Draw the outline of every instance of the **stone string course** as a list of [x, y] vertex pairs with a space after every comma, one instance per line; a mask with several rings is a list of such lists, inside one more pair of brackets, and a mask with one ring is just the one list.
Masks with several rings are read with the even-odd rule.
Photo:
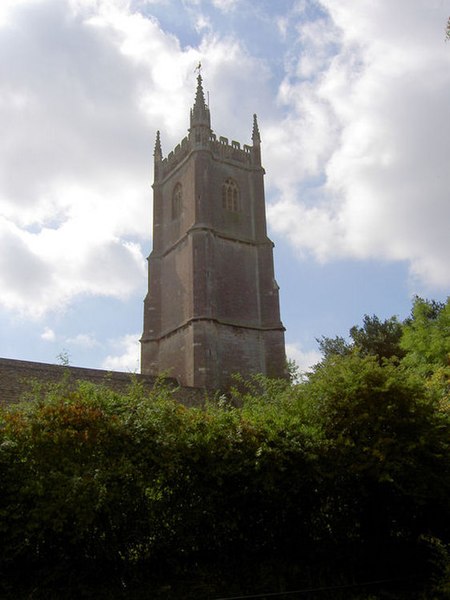
[[[117, 392], [125, 392], [134, 379], [142, 383], [146, 391], [151, 391], [155, 383], [155, 377], [148, 375], [128, 373], [42, 363], [0, 358], [0, 405], [4, 406], [14, 404], [28, 397], [33, 388], [33, 383], [48, 384], [61, 382], [65, 377], [69, 377], [70, 381], [76, 382], [81, 380], [105, 386]], [[174, 388], [173, 397], [185, 406], [203, 406], [206, 396], [205, 390], [199, 388], [179, 387], [174, 379], [167, 379], [167, 383]]]

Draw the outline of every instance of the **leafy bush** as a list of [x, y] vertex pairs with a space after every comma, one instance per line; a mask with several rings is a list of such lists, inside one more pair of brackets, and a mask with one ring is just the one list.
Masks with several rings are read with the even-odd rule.
[[[375, 319], [367, 321], [364, 333], [365, 352], [356, 344], [342, 352], [330, 352], [300, 385], [258, 377], [239, 383], [229, 396], [207, 402], [203, 409], [186, 408], [172, 399], [170, 391], [161, 384], [147, 396], [136, 382], [125, 395], [79, 381], [76, 387], [66, 381], [43, 392], [36, 389], [33, 400], [0, 412], [0, 529], [3, 596], [19, 598], [24, 570], [32, 581], [40, 580], [41, 597], [67, 597], [83, 596], [82, 587], [100, 579], [107, 596], [110, 585], [122, 591], [134, 581], [153, 581], [151, 597], [208, 597], [219, 590], [246, 592], [381, 578], [406, 578], [407, 598], [419, 597], [448, 598], [450, 523], [450, 416], [446, 399], [448, 334], [415, 318], [404, 327], [404, 357], [385, 358], [371, 351], [370, 331], [399, 334], [392, 319], [387, 329]], [[431, 350], [413, 340], [423, 327], [432, 341]], [[175, 584], [188, 578], [193, 594]], [[442, 306], [432, 318], [442, 320]], [[65, 592], [53, 593], [63, 581]]]

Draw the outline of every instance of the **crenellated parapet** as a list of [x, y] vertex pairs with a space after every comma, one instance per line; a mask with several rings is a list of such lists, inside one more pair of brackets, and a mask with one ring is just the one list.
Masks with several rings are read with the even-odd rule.
[[175, 169], [177, 165], [183, 161], [185, 157], [187, 157], [191, 150], [191, 144], [186, 136], [181, 142], [181, 143], [176, 146], [174, 150], [170, 152], [166, 158], [162, 159], [161, 168], [161, 176], [163, 177]]
[[159, 163], [158, 168], [158, 178], [163, 178], [170, 173], [193, 151], [200, 149], [210, 151], [216, 159], [233, 163], [236, 163], [250, 167], [255, 166], [254, 155], [254, 147], [245, 143], [241, 146], [240, 142], [233, 140], [229, 142], [228, 138], [222, 136], [218, 137], [212, 131], [209, 138], [206, 143], [198, 144], [186, 137], [164, 159], [160, 154], [156, 159]]
[[252, 147], [248, 145], [244, 144], [242, 148], [240, 143], [234, 140], [230, 144], [227, 137], [220, 136], [218, 140], [214, 133], [212, 135], [210, 141], [209, 147], [214, 157], [220, 160], [235, 162], [246, 165], [251, 165], [252, 161], [251, 162]]

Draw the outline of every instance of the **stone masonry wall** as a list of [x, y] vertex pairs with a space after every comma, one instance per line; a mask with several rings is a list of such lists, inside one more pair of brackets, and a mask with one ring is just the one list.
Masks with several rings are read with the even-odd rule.
[[[120, 392], [126, 391], [131, 382], [135, 379], [143, 383], [145, 390], [149, 391], [154, 387], [155, 377], [148, 375], [126, 373], [59, 365], [0, 358], [0, 405], [8, 405], [19, 402], [32, 390], [33, 382], [38, 382], [42, 384], [60, 382], [66, 375], [74, 382], [78, 380], [88, 381], [97, 384], [102, 384], [115, 391]], [[199, 388], [178, 387], [176, 381], [168, 378], [167, 383], [174, 387], [174, 398], [186, 406], [202, 406], [205, 400], [205, 391]]]

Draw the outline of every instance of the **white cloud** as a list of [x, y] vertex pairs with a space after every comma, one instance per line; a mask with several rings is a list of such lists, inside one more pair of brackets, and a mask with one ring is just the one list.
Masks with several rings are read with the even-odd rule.
[[[215, 132], [246, 143], [250, 140], [252, 112], [262, 114], [263, 157], [268, 173], [269, 220], [272, 227], [288, 237], [300, 254], [310, 254], [321, 261], [343, 258], [379, 258], [410, 262], [412, 278], [436, 288], [448, 285], [450, 171], [446, 168], [450, 147], [450, 53], [442, 35], [450, 6], [423, 0], [401, 0], [393, 6], [364, 0], [321, 0], [327, 11], [310, 21], [307, 2], [299, 2], [288, 16], [276, 15], [281, 37], [286, 41], [285, 76], [279, 88], [275, 107], [269, 88], [271, 76], [267, 64], [251, 55], [237, 37], [220, 37], [214, 33], [212, 12], [201, 1], [181, 3], [193, 26], [204, 11], [199, 46], [182, 45], [175, 36], [163, 31], [157, 20], [138, 11], [147, 4], [147, 13], [158, 0], [2, 0], [0, 14], [0, 306], [38, 318], [50, 310], [63, 310], [76, 296], [97, 295], [126, 298], [144, 284], [146, 275], [143, 251], [151, 233], [151, 158], [156, 128], [162, 131], [163, 152], [167, 155], [186, 133], [195, 84], [194, 67], [202, 60]], [[238, 6], [231, 0], [215, 0], [216, 8], [226, 11]]]
[[419, 285], [443, 290], [450, 284], [448, 223], [450, 218], [448, 157], [450, 153], [450, 53], [441, 36], [449, 6], [422, 0], [402, 0], [394, 4], [344, 0], [322, 0], [321, 4], [329, 11], [328, 22], [321, 17], [316, 23], [299, 23], [299, 39], [304, 46], [295, 61], [290, 55], [289, 72], [279, 91], [279, 100], [290, 112], [282, 124], [273, 122], [267, 133], [266, 164], [278, 189], [278, 201], [269, 209], [269, 220], [275, 229], [288, 236], [301, 253], [310, 253], [322, 261], [343, 258], [376, 258], [409, 262], [411, 275]]
[[102, 364], [102, 368], [107, 370], [133, 372], [139, 372], [140, 356], [140, 342], [139, 344], [140, 334], [129, 334], [113, 342], [115, 349], [115, 354], [109, 355], [105, 358]]
[[286, 352], [287, 358], [294, 361], [298, 367], [300, 372], [303, 373], [308, 371], [323, 358], [320, 352], [313, 350], [308, 350], [306, 351], [302, 349], [301, 344], [297, 343], [286, 343]]
[[[249, 75], [257, 64], [234, 39], [220, 39], [206, 32], [199, 48], [181, 47], [176, 37], [163, 31], [156, 20], [133, 10], [129, 0], [16, 0], [3, 6], [0, 34], [0, 237], [0, 306], [33, 317], [40, 317], [48, 311], [64, 309], [76, 296], [97, 295], [125, 298], [141, 286], [146, 277], [145, 262], [139, 239], [147, 243], [151, 233], [151, 169], [155, 130], [161, 128], [163, 151], [166, 155], [186, 133], [190, 106], [195, 90], [194, 68], [201, 57], [208, 72], [208, 89], [220, 89], [220, 108], [212, 93], [213, 117], [232, 131], [243, 131], [234, 107], [237, 100], [243, 106], [242, 115], [248, 113], [248, 130], [250, 138], [252, 112]], [[237, 60], [241, 63], [238, 73], [235, 67]], [[15, 256], [14, 263], [7, 256]]]
[[[0, 31], [0, 121], [3, 134], [0, 140], [0, 242], [3, 258], [0, 262], [0, 305], [33, 316], [65, 306], [74, 296], [81, 294], [99, 294], [123, 297], [132, 292], [145, 276], [144, 259], [139, 246], [127, 240], [128, 236], [148, 236], [150, 231], [149, 158], [152, 142], [145, 114], [139, 110], [140, 95], [139, 84], [143, 76], [121, 53], [121, 40], [112, 26], [106, 31], [90, 26], [90, 20], [96, 9], [103, 14], [110, 2], [71, 2], [71, 14], [66, 1], [44, 0], [30, 4], [21, 0], [10, 5], [6, 24]], [[121, 11], [123, 20], [132, 19], [124, 3], [117, 3], [116, 18]], [[160, 33], [156, 25], [148, 21], [156, 36]], [[15, 256], [14, 262], [6, 260], [5, 256]]]
[[212, 30], [212, 26], [211, 21], [208, 17], [201, 13], [197, 15], [195, 23], [195, 28], [197, 32], [207, 31], [211, 31]]
[[73, 345], [78, 346], [84, 348], [92, 348], [100, 345], [96, 338], [91, 334], [77, 334], [76, 336], [72, 337], [66, 339], [65, 343], [69, 345]]
[[48, 309], [63, 309], [72, 298], [81, 294], [92, 294], [126, 299], [145, 278], [145, 265], [139, 245], [121, 239], [110, 234], [89, 237], [88, 226], [70, 220], [56, 229], [44, 228], [37, 233], [30, 233], [0, 219], [0, 278], [1, 284], [0, 303], [7, 308], [38, 318]]
[[40, 337], [41, 337], [42, 340], [50, 342], [54, 342], [56, 340], [56, 336], [55, 331], [48, 327], [46, 327]]
[[233, 10], [236, 9], [239, 0], [212, 0], [214, 6], [223, 12], [228, 12]]

